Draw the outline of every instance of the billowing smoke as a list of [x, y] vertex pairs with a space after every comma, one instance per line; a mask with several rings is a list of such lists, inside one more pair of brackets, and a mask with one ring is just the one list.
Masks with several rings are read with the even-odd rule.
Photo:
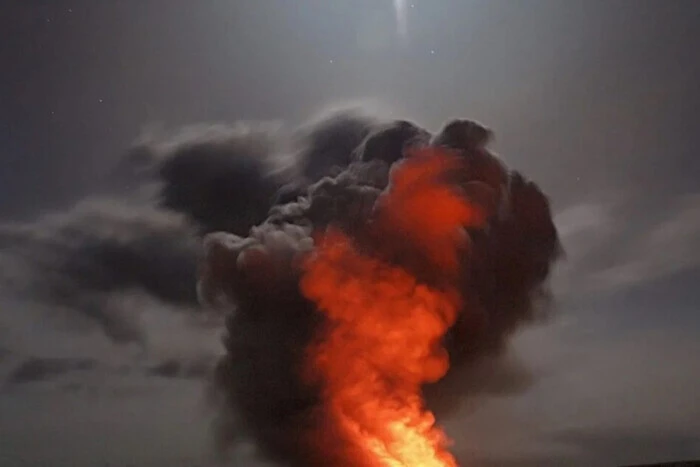
[[[170, 307], [185, 306], [194, 307], [197, 303], [197, 296], [192, 284], [195, 280], [197, 244], [192, 227], [187, 225], [180, 215], [147, 206], [135, 206], [121, 201], [101, 199], [83, 202], [63, 213], [44, 216], [33, 223], [0, 225], [0, 291], [3, 298], [51, 308], [57, 316], [60, 309], [73, 323], [92, 325], [117, 344], [133, 343], [146, 344], [146, 337], [139, 324], [138, 311], [122, 306], [124, 294], [135, 292]], [[12, 316], [15, 307], [7, 306], [6, 317]]]
[[272, 159], [278, 153], [277, 146], [281, 139], [279, 126], [271, 123], [251, 124], [241, 123], [233, 126], [223, 125], [197, 126], [184, 129], [175, 135], [148, 135], [129, 152], [121, 171], [129, 169], [159, 182], [158, 201], [162, 208], [183, 213], [203, 231], [225, 231], [246, 235], [249, 228], [265, 219], [272, 199], [280, 185], [289, 177], [281, 161]]
[[[72, 362], [96, 358], [94, 353], [68, 343], [93, 334], [115, 348], [136, 346], [145, 350], [143, 363], [149, 373], [160, 375], [203, 375], [207, 366], [199, 361], [203, 354], [218, 346], [211, 327], [222, 319], [202, 313], [196, 296], [197, 262], [203, 233], [222, 230], [243, 235], [267, 218], [269, 209], [286, 190], [295, 201], [294, 190], [303, 190], [334, 166], [342, 166], [353, 157], [353, 150], [377, 123], [375, 119], [356, 111], [339, 111], [299, 129], [288, 130], [276, 122], [197, 125], [171, 131], [154, 129], [141, 137], [109, 173], [101, 192], [92, 194], [61, 211], [43, 214], [33, 221], [0, 223], [0, 335], [3, 344], [0, 350], [0, 374], [19, 374], [9, 381], [31, 382], [53, 378], [76, 369]], [[38, 327], [53, 333], [50, 338], [36, 337], [37, 333], [26, 331], [38, 319]], [[154, 346], [166, 347], [167, 353], [151, 355]], [[164, 344], [166, 335], [178, 332], [172, 343]], [[59, 351], [56, 341], [66, 342]], [[210, 341], [200, 345], [199, 338]]]
[[[13, 330], [25, 329], [33, 313], [59, 315], [78, 329], [95, 328], [114, 348], [136, 342], [143, 351], [142, 371], [155, 377], [204, 378], [209, 372], [212, 355], [198, 339], [215, 344], [210, 333], [193, 332], [195, 326], [217, 324], [198, 307], [200, 302], [225, 311], [225, 352], [216, 367], [212, 394], [217, 405], [216, 435], [222, 449], [250, 437], [267, 457], [296, 465], [365, 465], [352, 454], [353, 437], [334, 426], [327, 391], [330, 371], [311, 379], [308, 373], [321, 368], [309, 354], [315, 343], [324, 342], [333, 309], [318, 289], [300, 286], [312, 273], [308, 258], [324, 256], [323, 240], [343, 238], [350, 252], [378, 266], [371, 274], [336, 283], [339, 292], [354, 280], [367, 285], [362, 293], [387, 291], [382, 282], [393, 273], [442, 294], [447, 269], [457, 271], [446, 281], [459, 297], [456, 312], [429, 351], [446, 348], [450, 367], [408, 382], [425, 399], [412, 415], [423, 421], [424, 410], [433, 412], [439, 421], [472, 394], [517, 391], [528, 381], [528, 374], [504, 358], [509, 336], [523, 325], [536, 319], [547, 299], [546, 278], [560, 248], [546, 198], [534, 184], [506, 167], [485, 148], [492, 137], [491, 131], [471, 121], [452, 121], [435, 135], [407, 120], [387, 121], [355, 110], [338, 112], [295, 130], [275, 124], [253, 124], [197, 126], [169, 135], [149, 135], [132, 148], [114, 173], [106, 194], [90, 196], [64, 212], [42, 216], [33, 222], [0, 224], [0, 297], [2, 301], [3, 365], [16, 365], [7, 374], [11, 384], [28, 384], [61, 375], [94, 371], [101, 364], [90, 351], [55, 352], [48, 340], [36, 346]], [[461, 200], [485, 216], [479, 223], [460, 222], [462, 234], [441, 230], [447, 214], [442, 195], [455, 189]], [[431, 172], [435, 166], [407, 165], [411, 154], [445, 150], [459, 167]], [[180, 352], [151, 355], [156, 342], [167, 348], [185, 346]], [[456, 242], [456, 264], [443, 251], [445, 241]], [[387, 374], [379, 372], [376, 378], [387, 383]], [[374, 433], [383, 441], [392, 434]], [[177, 330], [179, 338], [164, 338]], [[418, 432], [432, 438], [431, 430]]]
[[[413, 396], [396, 388], [420, 385], [413, 389], [426, 398], [411, 416], [410, 426], [427, 423], [422, 410], [432, 410], [439, 419], [453, 412], [462, 400], [480, 390], [497, 391], [504, 389], [484, 381], [483, 361], [504, 355], [510, 336], [523, 325], [535, 320], [547, 303], [546, 279], [561, 249], [547, 199], [536, 185], [515, 171], [510, 171], [485, 147], [492, 137], [491, 131], [473, 121], [461, 120], [451, 122], [435, 135], [405, 120], [373, 124], [350, 118], [340, 126], [337, 119], [320, 128], [308, 150], [300, 159], [299, 178], [281, 187], [267, 218], [245, 236], [220, 232], [205, 237], [199, 288], [201, 301], [227, 312], [226, 354], [217, 367], [214, 393], [221, 408], [216, 435], [224, 448], [249, 435], [267, 457], [294, 465], [406, 465], [376, 462], [357, 454], [357, 441], [346, 423], [338, 422], [338, 398], [329, 395], [330, 388], [347, 388], [332, 378], [346, 365], [350, 374], [358, 353], [352, 354], [334, 370], [313, 357], [313, 349], [338, 337], [331, 331], [345, 321], [333, 313], [352, 308], [346, 303], [357, 303], [352, 319], [366, 319], [387, 290], [380, 285], [389, 277], [402, 278], [415, 285], [400, 290], [412, 296], [413, 286], [443, 291], [449, 298], [456, 291], [455, 312], [436, 342], [430, 341], [430, 353], [446, 349], [450, 367], [443, 370], [424, 370], [425, 376], [414, 380], [410, 371], [392, 374], [376, 363], [367, 374], [383, 389], [372, 389], [378, 398], [393, 398], [395, 404], [413, 400]], [[330, 254], [324, 246], [329, 238], [341, 238], [354, 258], [368, 258], [361, 268], [352, 260], [333, 257], [342, 273], [309, 271], [309, 259]], [[370, 436], [391, 451], [397, 432], [380, 430]], [[480, 221], [465, 213], [448, 193], [458, 192], [465, 206], [472, 206]], [[419, 162], [425, 153], [460, 163], [436, 164]], [[398, 315], [395, 329], [387, 329], [387, 340], [401, 334], [406, 318]], [[310, 273], [318, 281], [338, 281], [322, 290], [306, 285]], [[433, 446], [443, 446], [432, 431], [419, 430], [420, 435], [434, 440]], [[327, 369], [320, 377], [308, 378], [309, 367]], [[345, 410], [342, 420], [366, 420], [366, 413], [350, 417]], [[458, 254], [446, 249], [449, 242], [459, 242]], [[513, 382], [496, 371], [498, 380], [512, 386]], [[359, 279], [357, 268], [372, 270]], [[462, 234], [455, 239], [455, 226], [461, 226]], [[409, 355], [416, 348], [408, 346], [404, 351]], [[359, 328], [350, 326], [354, 337]]]

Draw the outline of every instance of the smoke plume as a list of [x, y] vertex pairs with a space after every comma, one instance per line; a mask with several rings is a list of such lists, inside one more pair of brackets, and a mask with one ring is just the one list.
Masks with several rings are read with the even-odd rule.
[[[342, 167], [352, 159], [355, 148], [376, 124], [377, 120], [358, 111], [340, 111], [295, 130], [273, 122], [249, 122], [233, 124], [195, 125], [169, 131], [155, 128], [142, 136], [108, 174], [101, 189], [61, 211], [43, 214], [31, 221], [0, 221], [0, 329], [3, 345], [0, 351], [0, 377], [17, 373], [20, 381], [31, 383], [74, 371], [71, 362], [95, 358], [94, 352], [69, 343], [92, 338], [129, 356], [128, 348], [137, 345], [142, 364], [149, 374], [205, 377], [210, 364], [198, 363], [203, 353], [212, 357], [217, 344], [211, 336], [220, 317], [202, 313], [197, 298], [197, 261], [203, 233], [222, 230], [242, 235], [267, 218], [271, 206], [287, 192], [291, 202], [307, 189], [333, 167]], [[321, 199], [333, 199], [333, 189], [321, 182], [313, 188], [319, 193], [314, 209], [326, 212]], [[50, 339], [25, 330], [32, 325], [52, 333]], [[286, 211], [278, 211], [278, 216], [294, 216], [291, 205]], [[346, 186], [355, 183], [346, 174]]]
[[[503, 165], [486, 147], [493, 133], [478, 123], [455, 119], [435, 135], [407, 120], [387, 121], [353, 110], [337, 112], [295, 130], [267, 123], [191, 127], [170, 135], [149, 135], [133, 147], [117, 167], [105, 194], [91, 196], [62, 213], [43, 216], [32, 222], [0, 224], [0, 296], [4, 304], [0, 331], [18, 329], [34, 316], [28, 310], [64, 317], [78, 329], [93, 328], [114, 348], [138, 343], [144, 372], [154, 377], [205, 378], [211, 365], [210, 332], [194, 333], [192, 326], [211, 326], [219, 321], [200, 311], [199, 303], [225, 312], [224, 353], [215, 369], [212, 393], [217, 408], [216, 435], [222, 450], [250, 437], [266, 457], [299, 466], [407, 465], [420, 459], [452, 465], [446, 437], [436, 425], [470, 395], [520, 390], [529, 375], [506, 358], [508, 337], [523, 325], [536, 319], [547, 299], [546, 279], [560, 248], [547, 199], [535, 184]], [[97, 356], [81, 351], [56, 352], [18, 337], [9, 343], [3, 363], [23, 362], [7, 373], [10, 384], [30, 384], [70, 373], [82, 374], [103, 367]], [[187, 338], [166, 339], [176, 329]], [[176, 352], [162, 352], [162, 347], [183, 347]], [[158, 327], [164, 322], [174, 323], [166, 332]]]
[[217, 366], [214, 392], [221, 410], [216, 427], [222, 449], [249, 435], [267, 457], [300, 466], [318, 465], [353, 466], [410, 465], [427, 456], [438, 465], [453, 465], [443, 436], [433, 422], [453, 412], [460, 401], [479, 390], [499, 390], [480, 380], [485, 374], [479, 363], [505, 354], [509, 337], [521, 326], [535, 320], [546, 303], [548, 274], [561, 249], [547, 199], [534, 183], [508, 168], [485, 147], [492, 137], [490, 130], [470, 120], [454, 120], [434, 135], [408, 121], [375, 123], [337, 116], [310, 134], [313, 140], [299, 156], [297, 176], [279, 188], [267, 218], [244, 235], [216, 231], [205, 237], [198, 290], [201, 301], [226, 312], [225, 355]]

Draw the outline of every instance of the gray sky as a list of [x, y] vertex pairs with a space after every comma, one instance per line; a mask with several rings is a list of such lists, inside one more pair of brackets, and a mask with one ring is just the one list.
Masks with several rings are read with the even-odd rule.
[[[699, 3], [692, 1], [527, 1], [407, 0], [407, 34], [401, 39], [392, 0], [205, 1], [153, 0], [119, 2], [14, 0], [0, 20], [2, 73], [0, 80], [0, 200], [0, 213], [6, 220], [31, 219], [48, 210], [69, 209], [73, 202], [100, 189], [109, 170], [147, 125], [278, 118], [295, 124], [333, 105], [363, 102], [383, 113], [412, 119], [434, 130], [451, 117], [476, 118], [496, 131], [495, 148], [508, 163], [539, 183], [551, 199], [568, 257], [554, 279], [558, 315], [550, 322], [517, 337], [513, 352], [533, 370], [538, 379], [525, 393], [475, 402], [447, 426], [464, 456], [485, 464], [604, 465], [700, 456], [700, 397], [696, 388], [700, 365], [700, 290], [700, 197], [697, 123], [700, 119]], [[0, 367], [9, 376], [15, 355], [98, 355], [103, 365], [63, 381], [7, 387], [0, 394], [0, 456], [9, 456], [8, 465], [44, 465], [95, 465], [106, 458], [116, 465], [188, 465], [208, 462], [208, 414], [202, 408], [201, 383], [183, 378], [159, 379], [132, 366], [141, 354], [46, 319], [34, 305], [0, 297], [0, 346]], [[217, 331], [164, 313], [154, 313], [144, 324], [151, 338], [148, 361], [217, 351]], [[4, 276], [16, 273], [3, 262]]]

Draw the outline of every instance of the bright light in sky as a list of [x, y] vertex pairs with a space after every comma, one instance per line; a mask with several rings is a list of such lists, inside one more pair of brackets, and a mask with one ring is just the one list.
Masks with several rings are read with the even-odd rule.
[[406, 4], [405, 0], [394, 0], [394, 5], [396, 17], [397, 27], [397, 32], [400, 39], [406, 40], [408, 35], [407, 15], [406, 8]]

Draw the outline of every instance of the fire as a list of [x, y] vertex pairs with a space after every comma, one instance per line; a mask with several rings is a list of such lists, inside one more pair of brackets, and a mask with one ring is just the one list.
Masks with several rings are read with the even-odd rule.
[[374, 222], [382, 235], [408, 242], [417, 256], [422, 256], [438, 278], [429, 285], [421, 282], [407, 269], [364, 251], [342, 232], [331, 229], [318, 239], [317, 250], [306, 260], [301, 285], [304, 295], [315, 302], [327, 319], [327, 324], [309, 350], [307, 376], [322, 387], [322, 399], [327, 416], [344, 441], [361, 454], [348, 465], [374, 467], [449, 467], [458, 465], [448, 450], [449, 441], [423, 402], [421, 385], [439, 380], [449, 369], [449, 358], [442, 344], [442, 338], [455, 321], [460, 307], [460, 298], [454, 286], [454, 275], [460, 266], [460, 250], [465, 244], [464, 226], [479, 226], [483, 221], [483, 214], [447, 181], [446, 174], [460, 168], [460, 158], [432, 150], [408, 159], [393, 172], [390, 187], [378, 202]]

